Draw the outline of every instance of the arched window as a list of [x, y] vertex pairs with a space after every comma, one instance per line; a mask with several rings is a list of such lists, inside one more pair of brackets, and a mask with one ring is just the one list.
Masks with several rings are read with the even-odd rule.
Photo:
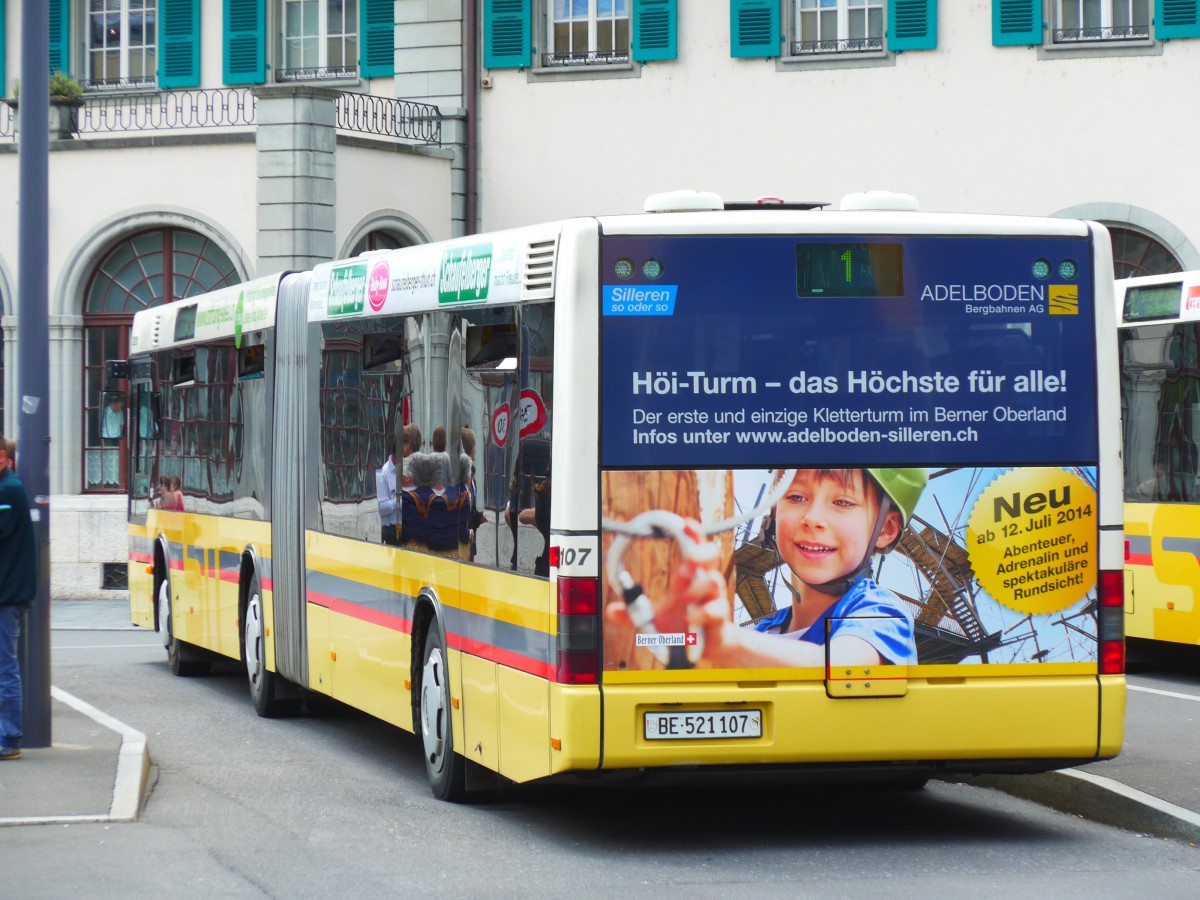
[[1110, 232], [1113, 251], [1115, 278], [1120, 278], [1173, 273], [1182, 270], [1180, 262], [1168, 247], [1146, 233], [1115, 223], [1105, 223]]
[[362, 253], [377, 250], [390, 250], [408, 246], [412, 243], [391, 232], [383, 230], [376, 230], [368, 233], [355, 243], [349, 256], [356, 256]]
[[127, 485], [127, 440], [101, 437], [100, 401], [102, 391], [125, 388], [124, 382], [109, 383], [105, 377], [105, 360], [129, 358], [129, 329], [135, 312], [239, 282], [240, 276], [228, 255], [208, 238], [189, 230], [168, 228], [141, 232], [125, 239], [112, 248], [92, 274], [86, 289], [84, 302], [83, 487], [86, 492], [124, 492]]

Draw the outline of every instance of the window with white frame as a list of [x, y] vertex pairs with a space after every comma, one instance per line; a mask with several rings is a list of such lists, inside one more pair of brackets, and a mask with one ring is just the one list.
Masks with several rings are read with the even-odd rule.
[[1055, 25], [1053, 35], [1054, 43], [1069, 43], [1073, 42], [1139, 40], [1149, 38], [1149, 0], [1054, 0]]
[[885, 0], [793, 0], [792, 19], [791, 54], [795, 56], [822, 54], [882, 51], [885, 15]]
[[359, 53], [359, 17], [358, 0], [281, 0], [282, 64], [279, 78], [286, 81], [357, 77]]
[[134, 87], [154, 87], [156, 80], [158, 31], [157, 0], [89, 0], [87, 8], [86, 67], [85, 81], [88, 88], [98, 90]]
[[630, 0], [546, 0], [545, 18], [546, 24], [546, 51], [541, 54], [541, 64], [547, 67], [626, 63], [630, 61]]

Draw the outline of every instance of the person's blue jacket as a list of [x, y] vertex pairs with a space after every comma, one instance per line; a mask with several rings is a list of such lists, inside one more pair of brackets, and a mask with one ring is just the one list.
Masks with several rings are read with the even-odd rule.
[[25, 487], [12, 469], [4, 468], [0, 473], [0, 606], [29, 606], [36, 597], [37, 588], [36, 544]]

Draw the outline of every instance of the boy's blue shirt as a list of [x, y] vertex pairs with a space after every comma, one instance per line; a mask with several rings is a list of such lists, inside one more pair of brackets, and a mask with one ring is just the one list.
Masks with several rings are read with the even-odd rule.
[[[821, 645], [836, 637], [851, 636], [860, 638], [876, 649], [885, 663], [912, 665], [917, 663], [912, 614], [896, 595], [878, 585], [873, 579], [864, 576], [853, 583], [849, 590], [806, 630], [791, 637]], [[793, 611], [790, 603], [774, 615], [757, 623], [754, 630], [765, 633], [782, 633], [790, 623]], [[825, 624], [831, 620], [827, 637]]]

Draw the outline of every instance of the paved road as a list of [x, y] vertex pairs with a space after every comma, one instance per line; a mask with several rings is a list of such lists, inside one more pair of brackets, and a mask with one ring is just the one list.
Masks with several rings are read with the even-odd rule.
[[429, 796], [417, 739], [363, 715], [267, 721], [254, 716], [237, 666], [227, 665], [208, 678], [172, 678], [149, 634], [55, 631], [54, 682], [148, 735], [157, 764], [157, 779], [137, 823], [5, 828], [0, 833], [6, 861], [1, 896], [115, 898], [169, 896], [185, 891], [208, 897], [388, 897], [420, 895], [459, 897], [689, 897], [770, 896], [875, 898], [1020, 897], [1190, 896], [1200, 888], [1197, 851], [1181, 841], [1158, 840], [1078, 818], [994, 791], [937, 783], [918, 793], [835, 790], [550, 790], [521, 792], [498, 802], [461, 806], [438, 803]]

